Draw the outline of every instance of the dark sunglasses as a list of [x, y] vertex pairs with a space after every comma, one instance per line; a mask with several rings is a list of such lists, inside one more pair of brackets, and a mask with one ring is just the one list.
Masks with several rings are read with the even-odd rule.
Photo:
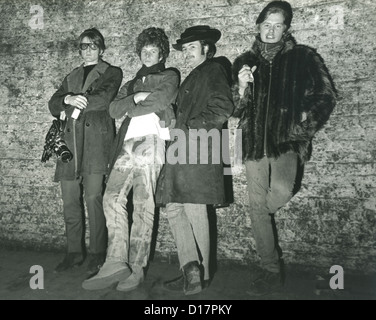
[[98, 46], [96, 44], [92, 43], [81, 43], [80, 42], [79, 47], [81, 50], [86, 50], [89, 46], [91, 50], [97, 50], [98, 48]]

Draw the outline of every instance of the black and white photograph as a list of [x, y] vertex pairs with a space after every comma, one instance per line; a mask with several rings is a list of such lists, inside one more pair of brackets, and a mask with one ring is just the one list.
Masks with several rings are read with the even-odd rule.
[[141, 318], [193, 318], [199, 316], [234, 318], [239, 316], [256, 301], [275, 300], [313, 301], [376, 300], [376, 28], [376, 1], [367, 0], [0, 0], [0, 300], [123, 300]]

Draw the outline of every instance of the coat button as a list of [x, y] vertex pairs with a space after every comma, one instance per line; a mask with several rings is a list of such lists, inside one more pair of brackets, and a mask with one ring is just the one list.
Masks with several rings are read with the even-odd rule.
[[68, 127], [67, 132], [71, 132], [71, 129], [69, 128]]
[[86, 127], [89, 127], [90, 125], [90, 123], [86, 123]]

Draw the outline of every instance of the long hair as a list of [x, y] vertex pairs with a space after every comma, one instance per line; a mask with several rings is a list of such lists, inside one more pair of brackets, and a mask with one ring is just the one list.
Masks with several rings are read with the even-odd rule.
[[200, 41], [202, 48], [202, 52], [200, 53], [204, 54], [204, 46], [208, 46], [207, 59], [209, 59], [213, 58], [216, 52], [216, 45], [213, 43], [209, 41], [203, 40], [199, 40], [199, 43]]

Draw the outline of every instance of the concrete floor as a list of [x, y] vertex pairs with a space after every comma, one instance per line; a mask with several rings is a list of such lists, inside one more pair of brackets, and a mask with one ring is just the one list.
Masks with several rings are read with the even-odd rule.
[[[0, 248], [0, 300], [156, 300], [160, 301], [165, 300], [261, 300], [357, 300], [361, 299], [376, 300], [376, 276], [365, 276], [345, 275], [343, 290], [324, 289], [319, 291], [316, 288], [317, 283], [315, 274], [307, 272], [293, 270], [286, 265], [286, 282], [283, 292], [257, 298], [249, 297], [246, 293], [249, 276], [250, 268], [245, 266], [223, 264], [219, 262], [217, 271], [209, 288], [195, 296], [185, 296], [181, 294], [172, 294], [164, 290], [161, 285], [163, 281], [173, 278], [179, 274], [177, 265], [159, 261], [151, 261], [145, 282], [137, 289], [129, 293], [118, 292], [115, 286], [103, 290], [93, 291], [82, 290], [81, 283], [87, 277], [86, 264], [63, 273], [57, 274], [52, 271], [63, 258], [63, 253], [8, 249]], [[43, 269], [43, 289], [31, 289], [30, 281], [36, 274], [29, 269], [34, 265], [40, 265]]]

